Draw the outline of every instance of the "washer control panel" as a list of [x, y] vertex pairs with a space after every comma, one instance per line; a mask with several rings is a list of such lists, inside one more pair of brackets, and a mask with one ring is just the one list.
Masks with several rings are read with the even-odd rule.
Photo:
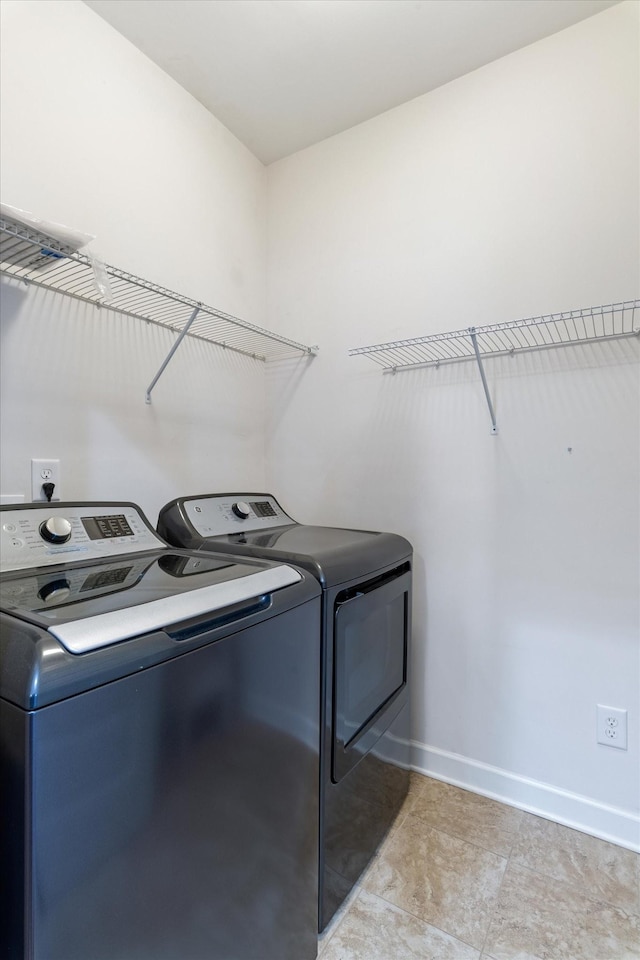
[[0, 508], [0, 569], [7, 571], [81, 560], [88, 560], [166, 547], [164, 543], [151, 529], [141, 513], [134, 505], [125, 503], [107, 504], [73, 504], [39, 503], [25, 508]]
[[264, 494], [239, 493], [235, 494], [213, 495], [184, 501], [184, 511], [195, 530], [202, 538], [232, 534], [244, 531], [251, 531], [289, 525], [295, 522], [282, 509], [272, 495]]

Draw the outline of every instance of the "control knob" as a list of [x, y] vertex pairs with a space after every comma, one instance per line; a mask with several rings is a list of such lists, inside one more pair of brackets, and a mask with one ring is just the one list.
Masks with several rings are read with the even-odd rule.
[[60, 517], [50, 517], [40, 525], [39, 531], [41, 536], [45, 541], [56, 544], [66, 543], [70, 538], [72, 529], [70, 523], [67, 519]]
[[69, 581], [63, 577], [47, 583], [38, 591], [39, 598], [48, 604], [57, 603], [68, 599], [71, 589]]
[[232, 506], [232, 510], [235, 515], [236, 516], [241, 519], [247, 519], [250, 514], [250, 509], [249, 505], [245, 502], [240, 501], [233, 504]]

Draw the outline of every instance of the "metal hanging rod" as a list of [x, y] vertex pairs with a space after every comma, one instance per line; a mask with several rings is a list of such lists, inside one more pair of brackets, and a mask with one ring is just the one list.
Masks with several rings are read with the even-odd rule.
[[606, 305], [586, 308], [485, 326], [468, 328], [444, 333], [350, 349], [349, 356], [363, 355], [382, 367], [385, 374], [476, 359], [492, 422], [492, 435], [498, 432], [495, 414], [483, 366], [483, 359], [587, 343], [594, 343], [640, 335], [640, 300], [630, 300]]
[[[150, 393], [185, 335], [196, 338], [253, 358], [265, 362], [303, 355], [314, 356], [319, 349], [315, 346], [307, 346], [240, 319], [115, 267], [102, 264], [45, 234], [7, 218], [0, 218], [0, 274], [55, 291], [78, 300], [175, 331], [180, 335], [146, 392], [146, 400], [150, 403]], [[110, 290], [105, 294], [101, 278], [103, 270]]]

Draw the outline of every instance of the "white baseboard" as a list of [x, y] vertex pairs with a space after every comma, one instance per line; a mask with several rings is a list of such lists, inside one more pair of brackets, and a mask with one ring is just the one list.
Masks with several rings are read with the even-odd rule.
[[586, 797], [453, 753], [448, 752], [416, 741], [411, 741], [412, 769], [417, 772], [488, 797], [635, 851], [640, 852], [640, 817], [628, 811], [603, 804]]

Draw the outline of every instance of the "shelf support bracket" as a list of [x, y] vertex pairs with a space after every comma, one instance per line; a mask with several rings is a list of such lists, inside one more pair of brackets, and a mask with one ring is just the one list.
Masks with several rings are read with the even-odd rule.
[[489, 410], [492, 425], [491, 430], [491, 435], [498, 435], [498, 429], [494, 409], [491, 398], [482, 361], [477, 341], [476, 328], [471, 326], [468, 331], [472, 342], [485, 396]]
[[145, 403], [151, 404], [151, 392], [171, 360], [182, 341], [188, 332], [190, 327], [200, 311], [201, 303], [193, 309], [192, 313], [161, 366], [147, 389], [145, 396]]

